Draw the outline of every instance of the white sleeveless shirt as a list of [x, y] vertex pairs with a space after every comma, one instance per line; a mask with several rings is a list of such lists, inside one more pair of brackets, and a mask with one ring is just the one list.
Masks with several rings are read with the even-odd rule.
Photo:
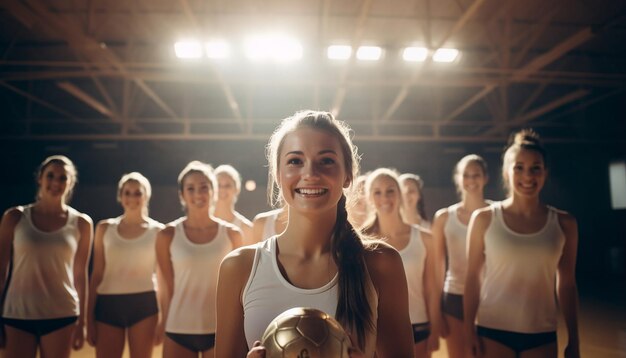
[[215, 313], [217, 283], [219, 266], [222, 260], [232, 249], [232, 244], [227, 231], [228, 223], [218, 219], [218, 230], [214, 238], [210, 242], [201, 244], [195, 243], [189, 240], [184, 232], [183, 222], [185, 218], [180, 218], [175, 225], [175, 233], [170, 246], [170, 252], [174, 276], [174, 293], [169, 307], [169, 311], [165, 328], [166, 332], [184, 334], [210, 334], [215, 333], [216, 320]]
[[[256, 249], [254, 260], [250, 275], [242, 295], [242, 304], [244, 312], [244, 329], [249, 348], [253, 346], [255, 340], [260, 340], [269, 323], [277, 316], [288, 309], [296, 307], [308, 307], [315, 308], [335, 317], [338, 300], [338, 276], [333, 277], [330, 282], [321, 287], [313, 289], [303, 289], [294, 286], [285, 279], [279, 269], [277, 258], [277, 236], [268, 239], [254, 245]], [[377, 317], [378, 298], [368, 273], [366, 278], [369, 300], [373, 314], [372, 320], [376, 325]], [[374, 356], [376, 344], [376, 338], [375, 334], [370, 333], [367, 338], [366, 357], [370, 358]]]
[[467, 268], [466, 238], [467, 234], [468, 226], [461, 222], [458, 217], [458, 210], [459, 204], [448, 207], [448, 214], [444, 229], [445, 241], [446, 245], [447, 263], [448, 268], [446, 274], [444, 285], [444, 292], [460, 295], [463, 295], [465, 284]]
[[409, 309], [411, 324], [428, 323], [428, 316], [424, 294], [424, 278], [426, 259], [427, 255], [425, 246], [422, 240], [418, 225], [411, 225], [411, 231], [409, 241], [405, 248], [398, 250], [402, 259], [407, 281], [409, 296]]
[[35, 227], [32, 221], [32, 204], [24, 207], [22, 216], [15, 228], [14, 233], [13, 247], [14, 251], [12, 276], [6, 294], [3, 311], [3, 317], [15, 319], [50, 319], [70, 317], [79, 315], [79, 297], [74, 284], [73, 268], [75, 255], [80, 237], [78, 225], [79, 212], [68, 206], [68, 216], [66, 224], [60, 229], [50, 232], [44, 232]]
[[107, 220], [107, 227], [103, 237], [105, 265], [102, 281], [96, 290], [98, 294], [128, 294], [152, 291], [156, 290], [156, 252], [155, 247], [156, 235], [163, 226], [152, 219], [148, 219], [147, 228], [140, 236], [130, 239], [123, 238], [119, 233], [118, 228], [122, 217]]
[[485, 255], [485, 274], [481, 290], [477, 318], [478, 325], [490, 328], [522, 333], [538, 333], [556, 331], [557, 327], [556, 277], [557, 267], [562, 254], [565, 238], [558, 219], [558, 210], [548, 206], [548, 217], [545, 226], [536, 233], [522, 234], [515, 232], [508, 227], [503, 219], [501, 201], [491, 205], [492, 216], [491, 222], [484, 235]]

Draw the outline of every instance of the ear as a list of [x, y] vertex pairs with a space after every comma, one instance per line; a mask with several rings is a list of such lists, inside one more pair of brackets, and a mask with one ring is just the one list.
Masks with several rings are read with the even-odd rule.
[[347, 176], [344, 182], [343, 187], [345, 189], [349, 187], [352, 183], [352, 178], [348, 177]]

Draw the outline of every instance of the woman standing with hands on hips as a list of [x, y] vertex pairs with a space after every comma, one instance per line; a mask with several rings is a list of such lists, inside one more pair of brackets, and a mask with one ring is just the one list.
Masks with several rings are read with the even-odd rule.
[[267, 149], [271, 180], [268, 187], [275, 201], [274, 189], [278, 189], [288, 212], [288, 222], [285, 231], [260, 243], [237, 250], [228, 255], [221, 264], [217, 298], [217, 330], [216, 355], [220, 357], [265, 357], [265, 350], [258, 342], [270, 321], [284, 310], [295, 307], [311, 307], [319, 309], [336, 318], [352, 338], [354, 357], [411, 357], [413, 348], [408, 307], [408, 294], [402, 261], [396, 250], [381, 242], [368, 242], [359, 236], [347, 219], [345, 189], [349, 188], [358, 171], [358, 158], [347, 127], [327, 112], [302, 111], [284, 120], [271, 137]]
[[[47, 157], [40, 165], [37, 174], [38, 193], [35, 203], [11, 208], [4, 213], [0, 226], [0, 297], [4, 297], [2, 316], [5, 336], [6, 342], [6, 358], [36, 357], [38, 349], [42, 357], [70, 357], [71, 348], [80, 349], [84, 342], [85, 303], [87, 287], [87, 266], [92, 236], [92, 219], [68, 205], [72, 191], [77, 181], [77, 170], [70, 159], [61, 155]], [[11, 280], [7, 286], [6, 279], [13, 250], [13, 268]]]
[[[575, 276], [575, 270], [578, 238], [577, 223], [573, 216], [542, 203], [540, 199], [540, 192], [547, 178], [547, 154], [536, 133], [530, 130], [522, 130], [514, 135], [503, 156], [503, 178], [509, 192], [506, 199], [473, 213], [469, 226], [468, 268], [464, 294], [465, 330], [469, 352], [474, 356], [497, 357], [557, 357], [557, 319], [559, 306], [564, 317], [568, 333], [565, 357], [579, 357], [578, 324], [578, 297]], [[484, 278], [480, 279], [484, 267]]]
[[[167, 225], [157, 236], [156, 250], [158, 263], [164, 279], [164, 294], [163, 315], [165, 322], [165, 334], [163, 350], [163, 358], [194, 358], [200, 355], [204, 358], [214, 357], [215, 331], [215, 297], [218, 271], [221, 260], [233, 249], [241, 246], [243, 238], [240, 230], [235, 226], [211, 215], [211, 206], [214, 202], [217, 182], [212, 169], [209, 165], [198, 161], [192, 161], [183, 169], [178, 178], [180, 200], [186, 211], [186, 215]], [[230, 357], [229, 353], [216, 357]]]
[[153, 345], [163, 340], [156, 330], [159, 317], [158, 301], [156, 291], [156, 262], [155, 243], [157, 234], [164, 226], [148, 216], [148, 205], [151, 195], [151, 185], [147, 178], [136, 171], [122, 176], [119, 182], [117, 198], [125, 211], [120, 217], [103, 220], [96, 227], [93, 255], [93, 268], [90, 284], [87, 319], [89, 343], [96, 347], [96, 356], [105, 358], [122, 357], [127, 336], [131, 358], [151, 358]]

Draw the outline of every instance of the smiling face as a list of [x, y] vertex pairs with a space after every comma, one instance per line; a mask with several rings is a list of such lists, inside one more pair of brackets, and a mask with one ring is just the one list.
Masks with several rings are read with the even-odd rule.
[[129, 211], [140, 210], [146, 206], [147, 202], [147, 197], [145, 188], [137, 181], [133, 180], [128, 180], [123, 185], [119, 194], [120, 202], [125, 211]]
[[399, 186], [397, 180], [387, 175], [379, 175], [371, 182], [369, 190], [369, 199], [376, 211], [377, 215], [383, 215], [398, 214], [399, 212], [402, 199]]
[[465, 166], [465, 167], [459, 175], [457, 175], [457, 186], [461, 188], [462, 192], [467, 193], [482, 193], [485, 185], [487, 184], [487, 177], [484, 171], [482, 166], [476, 162], [470, 160]]
[[538, 196], [545, 183], [547, 176], [547, 171], [542, 154], [537, 151], [522, 148], [517, 153], [513, 155], [506, 168], [505, 178], [508, 184], [510, 194], [526, 197]]
[[191, 171], [182, 179], [182, 192], [180, 195], [182, 204], [190, 211], [197, 210], [205, 210], [209, 208], [213, 192], [210, 181], [203, 173], [195, 171]]
[[74, 184], [69, 168], [65, 165], [57, 162], [52, 162], [45, 167], [38, 178], [39, 190], [38, 196], [42, 199], [48, 199], [65, 201], [66, 197], [71, 190]]
[[343, 193], [343, 189], [349, 186], [350, 180], [344, 164], [345, 160], [338, 138], [328, 132], [304, 126], [297, 129], [285, 136], [278, 157], [278, 177], [277, 183], [280, 188], [284, 201], [292, 208], [298, 211], [309, 212], [320, 212], [328, 210], [336, 210], [336, 206]]
[[236, 184], [232, 177], [228, 174], [224, 173], [219, 173], [216, 177], [218, 184], [218, 188], [217, 197], [218, 201], [233, 202], [236, 200], [238, 194]]
[[416, 181], [411, 179], [404, 179], [401, 183], [401, 187], [404, 205], [407, 208], [412, 209], [416, 207], [418, 202], [421, 198], [421, 194]]

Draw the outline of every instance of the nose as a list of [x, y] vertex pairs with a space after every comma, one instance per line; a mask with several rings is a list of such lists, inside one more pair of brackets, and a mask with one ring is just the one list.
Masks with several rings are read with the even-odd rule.
[[303, 166], [303, 177], [306, 179], [315, 179], [319, 178], [319, 174], [318, 169], [315, 163], [309, 162]]

